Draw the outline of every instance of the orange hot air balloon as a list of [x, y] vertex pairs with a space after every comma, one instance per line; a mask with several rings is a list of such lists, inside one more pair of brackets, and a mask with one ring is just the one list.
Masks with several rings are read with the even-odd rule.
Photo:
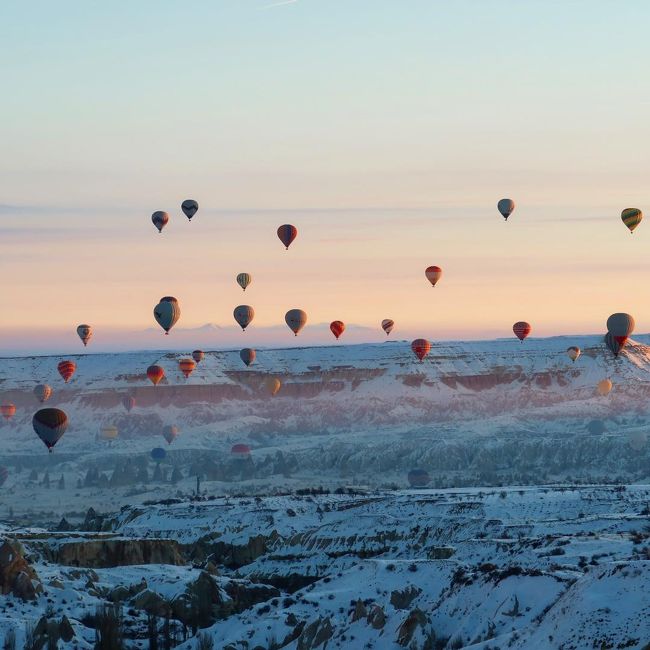
[[297, 230], [295, 226], [288, 224], [286, 224], [279, 227], [277, 231], [277, 236], [285, 246], [287, 250], [291, 244], [295, 239], [297, 235]]
[[64, 380], [65, 384], [69, 381], [74, 374], [76, 370], [76, 364], [72, 361], [66, 360], [60, 362], [57, 367], [59, 373]]
[[425, 275], [433, 287], [434, 287], [440, 279], [442, 275], [442, 269], [438, 266], [433, 265], [428, 267], [425, 271]]
[[162, 429], [162, 434], [166, 441], [168, 445], [172, 443], [176, 438], [178, 436], [179, 430], [175, 425], [167, 425]]
[[520, 322], [516, 322], [513, 326], [513, 332], [522, 343], [528, 337], [532, 330], [532, 328], [530, 324], [521, 320]]
[[280, 380], [274, 377], [268, 377], [265, 382], [265, 386], [272, 396], [275, 396], [281, 388], [281, 384]]
[[334, 336], [338, 340], [345, 330], [345, 325], [341, 320], [336, 320], [330, 323], [330, 329]]
[[422, 362], [425, 357], [429, 354], [431, 348], [431, 344], [428, 340], [419, 338], [411, 342], [411, 349], [418, 359]]
[[384, 319], [381, 324], [382, 328], [385, 332], [387, 336], [390, 334], [394, 327], [394, 321], [391, 319]]
[[6, 420], [11, 420], [16, 412], [16, 406], [12, 403], [7, 403], [0, 405], [0, 412]]
[[164, 370], [161, 366], [157, 365], [152, 365], [147, 368], [146, 374], [148, 379], [152, 382], [154, 386], [158, 385], [165, 376]]
[[188, 378], [192, 373], [196, 367], [196, 363], [193, 359], [186, 358], [179, 360], [179, 368], [185, 377]]
[[610, 379], [606, 378], [598, 382], [597, 387], [597, 391], [598, 395], [603, 396], [603, 397], [608, 395], [612, 389], [613, 385]]

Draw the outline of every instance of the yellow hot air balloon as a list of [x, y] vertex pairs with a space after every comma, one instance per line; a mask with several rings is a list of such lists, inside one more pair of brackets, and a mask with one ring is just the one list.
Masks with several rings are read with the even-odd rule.
[[581, 354], [581, 349], [576, 346], [572, 346], [568, 348], [566, 352], [570, 359], [574, 362], [576, 361]]
[[266, 388], [270, 393], [273, 397], [277, 394], [281, 387], [281, 383], [279, 379], [275, 377], [270, 377], [266, 379], [265, 384]]
[[116, 426], [112, 425], [108, 425], [101, 428], [101, 436], [103, 440], [110, 441], [117, 439], [118, 435], [118, 430]]
[[621, 214], [621, 218], [624, 224], [630, 231], [632, 233], [635, 229], [641, 222], [643, 218], [643, 214], [642, 211], [636, 208], [625, 208]]
[[610, 379], [606, 378], [599, 381], [597, 387], [597, 391], [598, 395], [603, 396], [603, 397], [608, 395], [612, 389], [613, 385]]
[[242, 288], [245, 291], [252, 281], [252, 276], [248, 273], [239, 273], [236, 277], [237, 282]]

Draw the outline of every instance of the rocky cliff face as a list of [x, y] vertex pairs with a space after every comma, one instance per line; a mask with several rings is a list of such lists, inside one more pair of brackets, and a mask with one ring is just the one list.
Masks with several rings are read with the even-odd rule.
[[17, 541], [5, 540], [0, 544], [0, 591], [3, 595], [10, 594], [23, 600], [34, 600], [42, 590], [42, 586], [35, 571], [23, 556], [21, 545]]

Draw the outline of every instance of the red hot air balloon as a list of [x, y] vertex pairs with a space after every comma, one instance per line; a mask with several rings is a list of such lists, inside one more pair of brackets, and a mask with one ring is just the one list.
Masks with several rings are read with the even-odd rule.
[[131, 395], [127, 395], [123, 398], [122, 403], [127, 412], [131, 412], [131, 410], [135, 407], [136, 403], [136, 398]]
[[243, 460], [249, 458], [251, 454], [251, 450], [248, 444], [239, 443], [232, 446], [231, 451], [231, 456], [234, 458]]
[[36, 433], [51, 453], [53, 448], [66, 431], [68, 424], [68, 418], [64, 411], [54, 408], [45, 408], [36, 412], [33, 418], [32, 424]]
[[76, 364], [72, 361], [66, 360], [60, 362], [57, 367], [59, 374], [63, 378], [65, 383], [69, 383], [68, 382], [74, 374], [76, 370]]
[[147, 368], [146, 374], [148, 379], [153, 383], [154, 387], [165, 377], [165, 373], [163, 368], [158, 365], [152, 365]]
[[425, 275], [433, 287], [434, 287], [440, 279], [442, 275], [442, 269], [438, 266], [433, 265], [428, 267], [425, 271]]
[[295, 239], [297, 235], [297, 230], [295, 226], [289, 224], [285, 224], [278, 228], [277, 233], [278, 237], [285, 246], [287, 250], [291, 244]]
[[7, 403], [0, 405], [0, 412], [6, 420], [11, 420], [16, 412], [16, 406], [12, 403]]
[[425, 357], [429, 354], [431, 348], [431, 344], [428, 340], [424, 339], [415, 339], [411, 344], [411, 349], [418, 359], [422, 362]]
[[531, 324], [523, 321], [518, 321], [513, 326], [513, 332], [522, 343], [528, 337], [532, 330]]
[[334, 320], [330, 325], [330, 329], [334, 336], [338, 340], [345, 330], [345, 324], [339, 320]]
[[186, 358], [179, 360], [179, 368], [185, 377], [185, 378], [189, 378], [196, 366], [196, 362], [193, 359]]

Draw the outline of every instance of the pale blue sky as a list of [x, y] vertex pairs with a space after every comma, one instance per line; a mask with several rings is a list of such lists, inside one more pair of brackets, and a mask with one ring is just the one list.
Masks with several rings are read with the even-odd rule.
[[[82, 319], [109, 326], [147, 327], [154, 298], [173, 292], [180, 298], [187, 327], [213, 322], [229, 325], [237, 296], [232, 277], [245, 269], [270, 282], [253, 297], [261, 325], [273, 325], [288, 307], [308, 306], [317, 323], [337, 318], [370, 326], [388, 314], [429, 336], [507, 334], [511, 321], [529, 318], [539, 334], [600, 330], [610, 311], [631, 310], [644, 331], [650, 330], [650, 307], [627, 277], [647, 272], [650, 225], [644, 222], [631, 239], [618, 218], [623, 207], [637, 206], [649, 212], [650, 133], [648, 77], [650, 6], [647, 2], [548, 1], [304, 0], [268, 8], [272, 0], [227, 0], [208, 2], [8, 2], [0, 3], [0, 134], [0, 273], [13, 280], [4, 291], [13, 308], [0, 326], [20, 326], [46, 314], [52, 328]], [[274, 238], [275, 227], [290, 220], [302, 231], [288, 261]], [[431, 263], [445, 268], [439, 302], [432, 305], [421, 271]], [[175, 219], [158, 241], [148, 218], [155, 209], [168, 209]], [[194, 224], [183, 222], [176, 206], [190, 195], [202, 205]], [[511, 222], [503, 225], [493, 206], [505, 195], [519, 204]]]

